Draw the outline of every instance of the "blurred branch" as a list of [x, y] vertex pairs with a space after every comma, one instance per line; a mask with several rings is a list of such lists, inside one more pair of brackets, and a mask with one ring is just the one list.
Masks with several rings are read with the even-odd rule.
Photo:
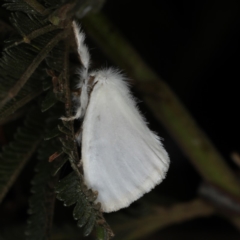
[[236, 214], [240, 215], [240, 205], [239, 201], [236, 201], [231, 195], [229, 196], [226, 192], [211, 184], [207, 183], [202, 183], [200, 186], [198, 191], [201, 196], [209, 202], [211, 202], [213, 206], [214, 206], [222, 212]]
[[[177, 204], [173, 206], [168, 208], [158, 207], [153, 208], [153, 210], [148, 216], [144, 216], [135, 220], [130, 220], [123, 222], [115, 227], [114, 230], [116, 233], [116, 239], [124, 239], [126, 240], [141, 239], [156, 231], [169, 225], [175, 224], [190, 220], [194, 218], [199, 217], [208, 216], [214, 213], [215, 209], [200, 199], [197, 199], [190, 202]], [[120, 234], [124, 231], [124, 235]]]
[[238, 166], [239, 169], [240, 167], [240, 156], [238, 152], [232, 152], [230, 158], [231, 156], [232, 161]]
[[94, 15], [89, 16], [82, 21], [86, 31], [92, 38], [109, 57], [122, 68], [127, 71], [130, 76], [136, 80], [136, 88], [141, 94], [144, 101], [152, 111], [157, 119], [161, 121], [168, 130], [195, 167], [201, 176], [207, 181], [216, 185], [235, 197], [240, 198], [240, 186], [236, 177], [227, 165], [225, 161], [205, 134], [199, 127], [195, 121], [176, 96], [162, 79], [159, 78], [155, 72], [151, 70], [134, 49], [110, 22], [106, 17], [99, 13]]

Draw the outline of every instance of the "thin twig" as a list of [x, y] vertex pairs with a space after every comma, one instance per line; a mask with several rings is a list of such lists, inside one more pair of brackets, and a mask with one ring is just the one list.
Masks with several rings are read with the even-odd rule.
[[67, 35], [66, 34], [67, 31], [62, 31], [55, 36], [39, 53], [28, 67], [21, 77], [20, 78], [15, 84], [8, 92], [5, 97], [1, 100], [0, 105], [0, 109], [8, 102], [15, 97], [28, 80], [39, 65], [46, 57], [47, 55], [56, 44]]
[[26, 43], [30, 43], [31, 41], [32, 40], [44, 34], [52, 31], [55, 30], [59, 29], [59, 27], [51, 24], [48, 25], [43, 27], [39, 29], [35, 30], [26, 36], [23, 36], [23, 39], [17, 42], [15, 42], [9, 46], [4, 49], [7, 49], [18, 46], [19, 44]]
[[163, 208], [165, 207], [154, 207], [151, 212], [148, 216], [144, 216], [135, 220], [128, 220], [118, 225], [114, 228], [116, 232], [116, 239], [118, 235], [118, 232], [120, 236], [121, 234], [121, 239], [128, 240], [138, 239], [143, 238], [156, 231], [173, 224], [177, 224], [186, 221], [199, 217], [208, 216], [214, 214], [215, 210], [214, 208], [206, 203], [200, 199], [196, 199], [190, 202], [176, 204], [171, 207]]

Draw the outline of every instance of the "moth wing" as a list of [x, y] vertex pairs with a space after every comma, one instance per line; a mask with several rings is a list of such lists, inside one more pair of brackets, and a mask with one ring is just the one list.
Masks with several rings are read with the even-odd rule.
[[139, 112], [134, 101], [129, 92], [127, 85], [123, 80], [122, 76], [113, 70], [109, 69], [100, 71], [96, 74], [95, 81], [96, 83], [92, 91], [83, 124], [82, 143], [82, 157], [85, 181], [88, 187], [98, 191], [98, 200], [102, 206], [103, 212], [111, 212], [128, 206], [134, 201], [141, 197], [145, 193], [150, 191], [153, 187], [161, 182], [164, 178], [169, 165], [169, 158], [167, 153], [164, 149], [157, 135], [150, 131], [145, 121]]

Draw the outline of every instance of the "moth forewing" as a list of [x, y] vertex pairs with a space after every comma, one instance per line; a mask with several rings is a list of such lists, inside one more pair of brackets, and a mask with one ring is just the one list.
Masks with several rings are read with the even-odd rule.
[[91, 188], [99, 192], [97, 200], [102, 204], [102, 210], [106, 212], [114, 211], [126, 207], [145, 193], [150, 191], [154, 186], [162, 181], [168, 168], [169, 162], [168, 155], [162, 146], [158, 136], [149, 130], [144, 119], [139, 112], [122, 75], [110, 68], [111, 69], [101, 70], [95, 73], [94, 87], [90, 95], [89, 101], [83, 123], [82, 142], [82, 157], [85, 180], [87, 185]]

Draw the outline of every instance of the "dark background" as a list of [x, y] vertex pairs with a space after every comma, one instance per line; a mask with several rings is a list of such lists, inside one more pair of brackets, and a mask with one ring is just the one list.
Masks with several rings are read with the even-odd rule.
[[[240, 36], [240, 2], [232, 0], [228, 1], [203, 0], [185, 1], [174, 0], [124, 1], [113, 1], [109, 0], [102, 10], [108, 15], [143, 58], [169, 85], [178, 96], [190, 112], [201, 128], [208, 136], [232, 168], [237, 170], [237, 166], [233, 164], [230, 156], [233, 151], [239, 152], [239, 124], [240, 120], [239, 113], [239, 60], [240, 50], [239, 46]], [[198, 174], [172, 140], [166, 133], [164, 143], [170, 155], [172, 161], [167, 179], [159, 188], [159, 192], [163, 189], [175, 199], [183, 201], [191, 199], [196, 193], [201, 180]], [[227, 221], [219, 217], [204, 218], [166, 228], [157, 234], [153, 239], [240, 239], [238, 233]]]
[[118, 27], [125, 36], [137, 50], [148, 64], [166, 81], [183, 102], [201, 127], [213, 141], [221, 153], [228, 158], [231, 151], [239, 149], [238, 131], [239, 118], [238, 114], [239, 92], [239, 57], [240, 19], [239, 15], [240, 5], [240, 1], [175, 1], [171, 0], [165, 1], [133, 1], [110, 1], [106, 3], [103, 10]]
[[[230, 156], [233, 151], [240, 152], [239, 147], [239, 60], [240, 50], [239, 46], [240, 34], [240, 2], [232, 0], [225, 1], [203, 0], [182, 1], [178, 0], [108, 0], [102, 10], [112, 21], [139, 53], [148, 65], [157, 72], [159, 76], [165, 80], [185, 105], [199, 125], [205, 132], [232, 168], [237, 171], [237, 167], [232, 161]], [[201, 178], [167, 132], [156, 122], [143, 102], [139, 105], [147, 115], [153, 128], [164, 132], [159, 134], [165, 139], [164, 143], [170, 155], [172, 162], [168, 176], [164, 182], [156, 189], [154, 194], [164, 194], [177, 201], [187, 201], [193, 199], [197, 194], [198, 188], [201, 182]], [[145, 239], [165, 239], [169, 240], [184, 239], [239, 239], [240, 233], [226, 220], [218, 215], [206, 218], [201, 218], [168, 227]], [[18, 182], [10, 192], [4, 204], [5, 209], [0, 209], [5, 214], [0, 214], [0, 223], [9, 227], [13, 224], [21, 225], [22, 221], [26, 219], [27, 199], [30, 183], [24, 174], [35, 166], [30, 164], [20, 177]], [[59, 211], [64, 211], [67, 218], [71, 224], [71, 211], [65, 209], [58, 202], [56, 216], [60, 215]], [[18, 206], [13, 211], [10, 204], [14, 204], [14, 199], [19, 191], [22, 197], [18, 201]], [[97, 54], [99, 50], [90, 42], [92, 55]], [[134, 203], [132, 209], [139, 208], [138, 203]], [[61, 220], [56, 217], [56, 223]], [[21, 187], [23, 183], [27, 187]], [[130, 213], [124, 210], [126, 214]]]

